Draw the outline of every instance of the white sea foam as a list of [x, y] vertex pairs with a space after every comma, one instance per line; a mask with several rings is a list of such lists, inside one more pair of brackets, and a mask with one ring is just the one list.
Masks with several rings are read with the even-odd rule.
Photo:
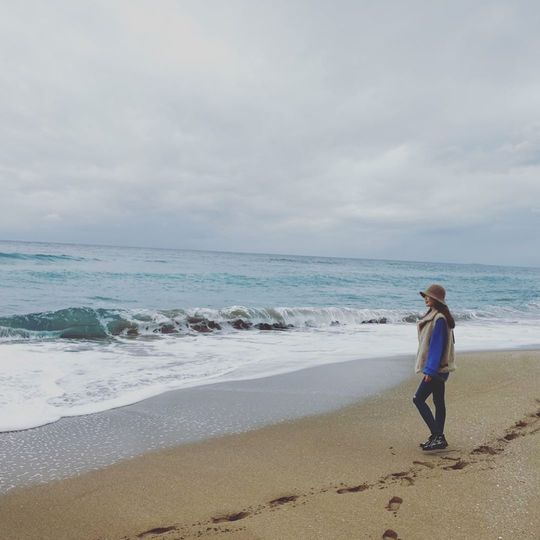
[[[306, 367], [355, 359], [385, 357], [400, 354], [410, 354], [412, 359], [416, 349], [416, 327], [412, 324], [381, 324], [296, 329], [285, 332], [243, 331], [218, 333], [211, 335], [157, 336], [149, 338], [128, 339], [120, 338], [110, 342], [74, 341], [62, 340], [5, 344], [0, 362], [0, 431], [25, 429], [56, 421], [61, 417], [88, 414], [130, 404], [172, 389], [196, 386], [219, 381], [250, 379], [298, 370]], [[538, 321], [521, 321], [513, 323], [472, 321], [459, 325], [456, 331], [456, 351], [510, 348], [533, 346], [539, 342], [540, 326]]]
[[[416, 312], [398, 309], [337, 307], [258, 307], [231, 306], [220, 309], [198, 308], [164, 310], [75, 307], [54, 311], [32, 313], [0, 318], [0, 342], [27, 340], [39, 341], [68, 338], [80, 340], [118, 336], [146, 336], [164, 333], [182, 335], [204, 332], [234, 332], [237, 328], [249, 329], [269, 325], [275, 329], [304, 328], [321, 329], [339, 325], [356, 327], [368, 323], [401, 324], [416, 322], [420, 315]], [[540, 311], [537, 304], [531, 303], [517, 308], [506, 306], [486, 306], [481, 309], [463, 309], [453, 311], [457, 322], [475, 321], [507, 323], [540, 320]]]

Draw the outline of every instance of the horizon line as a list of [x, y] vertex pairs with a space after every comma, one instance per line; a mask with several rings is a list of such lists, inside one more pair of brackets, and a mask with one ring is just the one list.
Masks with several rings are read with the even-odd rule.
[[171, 251], [185, 251], [228, 254], [239, 255], [258, 255], [315, 258], [373, 261], [386, 262], [418, 263], [423, 264], [441, 264], [467, 266], [482, 266], [512, 268], [540, 269], [540, 266], [514, 265], [495, 264], [491, 263], [467, 262], [429, 261], [425, 261], [406, 259], [396, 259], [344, 256], [316, 255], [305, 255], [289, 253], [256, 252], [207, 249], [160, 247], [133, 245], [85, 243], [50, 241], [19, 240], [5, 239], [0, 239], [0, 242], [5, 242], [31, 244], [51, 244], [71, 246], [99, 247], [110, 248], [139, 249], [149, 249]]

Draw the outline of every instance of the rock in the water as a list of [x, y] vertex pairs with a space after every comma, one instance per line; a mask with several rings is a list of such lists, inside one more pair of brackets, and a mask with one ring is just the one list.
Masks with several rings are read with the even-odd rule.
[[164, 324], [159, 328], [159, 332], [163, 334], [167, 334], [178, 333], [178, 331], [174, 324]]
[[374, 319], [366, 320], [362, 321], [362, 324], [386, 324], [387, 322], [387, 318], [385, 317], [383, 317], [379, 319]]
[[273, 330], [273, 326], [267, 323], [259, 323], [254, 326], [260, 330]]
[[212, 329], [208, 327], [209, 326], [205, 323], [195, 323], [197, 324], [192, 324], [190, 327], [197, 332], [206, 333], [212, 332]]
[[267, 323], [259, 323], [255, 325], [255, 327], [261, 330], [285, 330], [294, 326], [292, 325], [287, 325], [283, 323], [275, 323], [271, 324]]
[[249, 329], [252, 325], [253, 324], [249, 322], [242, 319], [237, 319], [233, 321], [232, 320], [231, 325], [236, 329], [242, 330], [245, 329]]
[[221, 330], [221, 328], [222, 328], [220, 324], [214, 321], [208, 321], [207, 324], [208, 327], [214, 330]]
[[206, 333], [211, 332], [214, 330], [221, 330], [221, 325], [214, 321], [205, 319], [201, 317], [190, 316], [186, 319], [189, 327], [198, 332]]

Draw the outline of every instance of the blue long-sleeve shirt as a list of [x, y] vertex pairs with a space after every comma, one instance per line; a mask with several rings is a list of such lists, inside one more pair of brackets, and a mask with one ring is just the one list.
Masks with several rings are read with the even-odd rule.
[[[446, 347], [448, 336], [448, 331], [445, 319], [439, 318], [436, 323], [430, 340], [428, 356], [426, 363], [423, 370], [423, 373], [430, 376], [437, 376], [442, 356]], [[448, 374], [440, 374], [446, 376]]]

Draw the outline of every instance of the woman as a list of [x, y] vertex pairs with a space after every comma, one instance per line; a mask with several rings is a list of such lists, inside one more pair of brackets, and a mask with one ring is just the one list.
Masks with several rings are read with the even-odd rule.
[[[451, 371], [455, 371], [454, 356], [454, 341], [453, 330], [455, 326], [455, 322], [445, 302], [446, 291], [441, 285], [432, 284], [424, 291], [420, 293], [423, 297], [428, 310], [418, 323], [418, 334], [419, 344], [416, 363], [416, 373], [422, 373], [423, 377], [414, 397], [413, 401], [431, 432], [429, 439], [419, 446], [426, 451], [446, 448], [448, 444], [444, 435], [444, 428], [446, 413], [444, 396], [445, 392], [445, 384]], [[425, 400], [433, 393], [433, 401], [435, 408], [435, 418]]]

